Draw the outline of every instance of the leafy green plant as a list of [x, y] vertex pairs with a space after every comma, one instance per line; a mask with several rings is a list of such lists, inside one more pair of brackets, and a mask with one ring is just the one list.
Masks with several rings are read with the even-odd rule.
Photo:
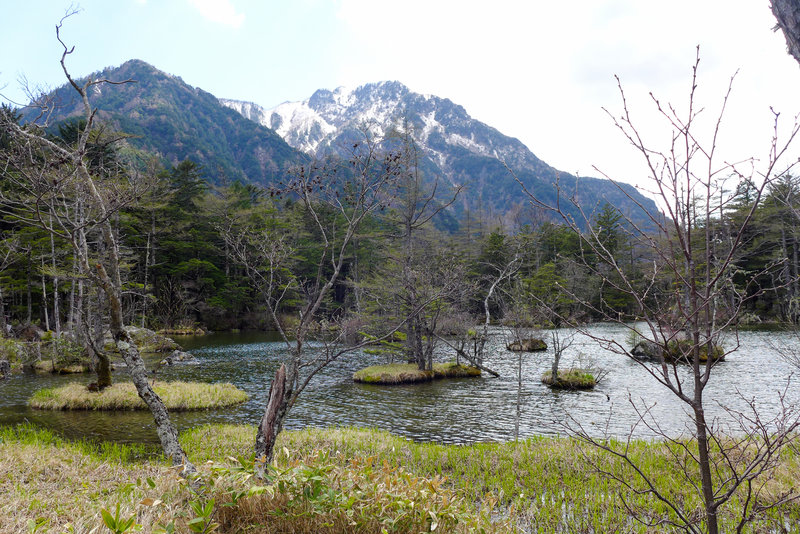
[[117, 502], [115, 514], [112, 516], [109, 511], [104, 508], [100, 510], [102, 518], [106, 526], [115, 534], [123, 534], [132, 529], [135, 530], [139, 530], [142, 526], [135, 523], [136, 516], [134, 515], [127, 519], [120, 518], [120, 506]]
[[215, 508], [215, 500], [212, 498], [208, 499], [199, 499], [188, 502], [195, 515], [194, 518], [188, 521], [187, 526], [192, 532], [205, 534], [206, 533], [214, 532], [220, 526], [213, 519]]

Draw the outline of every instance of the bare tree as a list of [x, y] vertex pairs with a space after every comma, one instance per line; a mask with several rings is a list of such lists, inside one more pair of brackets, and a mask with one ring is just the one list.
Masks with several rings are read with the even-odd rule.
[[[403, 318], [381, 336], [353, 344], [345, 344], [346, 331], [331, 324], [338, 318], [324, 310], [324, 304], [341, 278], [354, 239], [365, 221], [386, 207], [391, 201], [395, 183], [406, 170], [401, 153], [383, 151], [372, 137], [366, 134], [364, 140], [353, 145], [350, 158], [345, 167], [337, 160], [296, 168], [284, 183], [272, 190], [272, 195], [287, 196], [300, 200], [303, 219], [311, 225], [308, 229], [319, 243], [318, 253], [313, 259], [315, 266], [312, 273], [302, 274], [295, 264], [297, 228], [286, 228], [257, 217], [246, 220], [228, 219], [221, 229], [232, 255], [245, 269], [251, 281], [258, 290], [273, 323], [280, 333], [287, 348], [288, 357], [278, 370], [270, 386], [269, 398], [256, 438], [256, 468], [261, 476], [272, 459], [275, 441], [289, 412], [315, 375], [342, 356], [374, 342], [386, 339], [405, 323]], [[280, 315], [289, 296], [300, 301], [298, 318], [292, 322]]]
[[[406, 355], [409, 363], [416, 363], [420, 370], [432, 370], [433, 355], [437, 340], [437, 326], [446, 296], [456, 292], [460, 277], [454, 275], [455, 263], [434, 252], [430, 237], [432, 221], [455, 201], [462, 188], [456, 185], [442, 200], [439, 189], [443, 187], [438, 176], [434, 176], [431, 181], [426, 180], [419, 166], [418, 147], [413, 138], [411, 126], [406, 122], [389, 136], [403, 169], [394, 184], [392, 217], [396, 230], [386, 237], [398, 244], [397, 248], [388, 258], [392, 267], [384, 276], [393, 286], [393, 295], [407, 320], [404, 328], [406, 336]], [[430, 302], [431, 308], [424, 307], [423, 302]]]
[[[125, 173], [122, 168], [108, 169], [101, 173], [90, 161], [90, 144], [98, 140], [102, 130], [96, 121], [96, 110], [90, 104], [90, 91], [97, 86], [131, 82], [88, 78], [84, 81], [74, 80], [66, 65], [66, 60], [75, 49], [66, 45], [59, 34], [63, 23], [74, 11], [65, 16], [56, 27], [56, 36], [63, 49], [60, 62], [65, 77], [82, 102], [84, 122], [74, 143], [65, 145], [52, 140], [36, 125], [23, 126], [3, 114], [1, 127], [4, 135], [11, 139], [10, 147], [2, 153], [3, 178], [14, 183], [16, 196], [10, 196], [3, 190], [2, 204], [6, 210], [11, 210], [20, 221], [38, 226], [70, 243], [83, 272], [102, 292], [108, 308], [110, 329], [115, 345], [125, 362], [139, 395], [152, 412], [163, 450], [175, 465], [184, 465], [184, 471], [194, 471], [178, 441], [176, 429], [170, 420], [165, 405], [149, 384], [146, 368], [137, 347], [124, 327], [119, 243], [111, 222], [112, 215], [136, 197], [142, 184], [135, 175]], [[107, 356], [100, 351], [98, 370], [98, 387], [105, 387], [111, 384], [110, 363]], [[103, 250], [99, 256], [90, 254], [86, 234], [94, 229], [100, 233]], [[44, 117], [49, 112], [51, 103], [43, 97], [34, 101]]]
[[[637, 361], [651, 377], [686, 405], [694, 440], [678, 440], [663, 431], [646, 406], [639, 408], [640, 422], [660, 436], [702, 505], [702, 514], [693, 513], [693, 505], [676, 498], [636, 461], [629, 444], [596, 439], [577, 421], [574, 429], [582, 439], [618, 457], [628, 471], [608, 473], [636, 494], [647, 495], [662, 503], [669, 512], [661, 514], [633, 507], [626, 498], [622, 499], [637, 518], [651, 525], [669, 525], [690, 532], [720, 532], [721, 514], [737, 532], [766, 509], [798, 496], [793, 490], [772, 494], [765, 483], [774, 471], [780, 450], [794, 440], [798, 426], [798, 411], [786, 406], [773, 418], [761, 418], [753, 400], [748, 411], [729, 411], [729, 421], [741, 434], [724, 434], [718, 421], [708, 416], [705, 391], [721, 358], [737, 350], [736, 324], [744, 301], [762, 290], [734, 284], [733, 274], [746, 232], [769, 184], [786, 170], [778, 167], [799, 130], [795, 121], [785, 141], [779, 141], [777, 112], [775, 118], [775, 135], [764, 159], [749, 158], [740, 162], [719, 161], [718, 143], [733, 78], [706, 140], [702, 139], [697, 95], [699, 48], [685, 112], [652, 97], [653, 106], [671, 132], [671, 141], [663, 150], [646, 143], [636, 126], [620, 81], [621, 115], [609, 113], [615, 125], [643, 159], [655, 195], [665, 214], [650, 212], [640, 206], [649, 223], [645, 225], [628, 218], [624, 227], [637, 246], [645, 250], [644, 280], [637, 280], [624, 270], [591, 222], [591, 207], [576, 206], [583, 220], [567, 216], [564, 204], [574, 202], [560, 190], [558, 204], [548, 206], [526, 189], [530, 201], [561, 216], [563, 222], [581, 237], [582, 246], [605, 265], [601, 271], [588, 262], [584, 266], [608, 286], [630, 298], [645, 327], [637, 332], [656, 348], [657, 364]], [[720, 216], [733, 200], [721, 187], [727, 179], [754, 183], [754, 199], [748, 210], [734, 221]], [[582, 300], [582, 304], [596, 315], [634, 330], [605, 306]], [[633, 359], [629, 348], [621, 340], [602, 338], [583, 329], [605, 347]], [[726, 240], [718, 239], [724, 220]], [[727, 334], [724, 349], [721, 338]]]

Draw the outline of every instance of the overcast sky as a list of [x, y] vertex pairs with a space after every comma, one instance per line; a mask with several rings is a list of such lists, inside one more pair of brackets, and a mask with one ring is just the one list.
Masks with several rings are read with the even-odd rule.
[[[771, 136], [771, 105], [787, 127], [800, 108], [800, 67], [787, 54], [782, 34], [775, 31], [768, 0], [672, 0], [668, 3], [637, 0], [510, 1], [372, 0], [82, 0], [81, 13], [65, 22], [63, 37], [76, 48], [68, 63], [74, 75], [83, 75], [137, 57], [219, 97], [253, 101], [266, 107], [308, 98], [316, 89], [355, 85], [384, 80], [399, 80], [415, 91], [449, 98], [476, 118], [525, 143], [540, 158], [561, 170], [597, 176], [593, 166], [616, 178], [636, 184], [646, 172], [602, 108], [619, 112], [620, 102], [614, 75], [619, 76], [645, 133], [663, 142], [665, 130], [653, 122], [648, 91], [684, 109], [697, 44], [701, 49], [698, 95], [709, 119], [717, 111], [730, 77], [737, 72], [722, 140], [724, 157], [732, 159], [763, 155]], [[63, 83], [58, 63], [60, 52], [53, 27], [70, 4], [57, 1], [6, 2], [0, 20], [0, 92], [10, 99], [23, 100], [17, 81], [23, 75], [32, 83], [54, 87]]]

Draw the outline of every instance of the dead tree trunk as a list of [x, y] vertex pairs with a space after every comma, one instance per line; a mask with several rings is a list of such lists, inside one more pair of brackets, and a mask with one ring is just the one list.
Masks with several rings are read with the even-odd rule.
[[286, 364], [281, 364], [271, 384], [268, 399], [264, 414], [260, 422], [257, 433], [255, 447], [256, 462], [255, 464], [257, 475], [263, 478], [266, 471], [266, 467], [272, 460], [276, 438], [281, 429], [281, 418], [279, 418], [279, 411], [284, 402], [286, 390]]

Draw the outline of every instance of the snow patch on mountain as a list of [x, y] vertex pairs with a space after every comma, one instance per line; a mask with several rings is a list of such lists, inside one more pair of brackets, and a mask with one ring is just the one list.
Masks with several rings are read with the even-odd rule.
[[497, 145], [495, 136], [506, 137], [481, 123], [472, 119], [461, 106], [433, 95], [413, 93], [404, 85], [394, 80], [361, 85], [357, 88], [339, 87], [333, 90], [321, 89], [304, 101], [285, 102], [268, 110], [251, 103], [220, 99], [223, 104], [239, 112], [244, 116], [276, 131], [290, 145], [314, 156], [335, 148], [338, 137], [348, 131], [367, 131], [377, 141], [391, 128], [403, 132], [404, 121], [408, 121], [415, 138], [425, 153], [442, 168], [447, 167], [449, 146], [481, 156], [496, 157], [498, 145], [504, 153], [504, 142]]
[[260, 124], [265, 125], [263, 121], [265, 111], [263, 107], [257, 104], [251, 102], [227, 99], [219, 99], [219, 102], [223, 105], [236, 111], [246, 118]]

